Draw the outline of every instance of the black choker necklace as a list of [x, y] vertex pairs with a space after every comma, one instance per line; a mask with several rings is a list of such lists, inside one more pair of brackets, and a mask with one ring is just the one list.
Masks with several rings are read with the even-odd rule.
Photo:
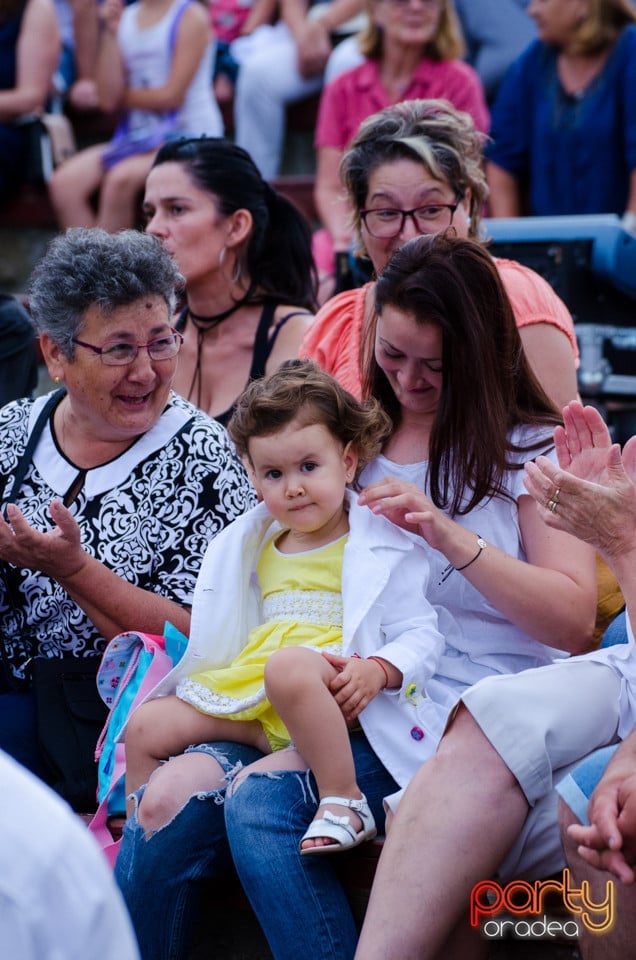
[[197, 348], [195, 366], [193, 377], [186, 399], [191, 400], [196, 384], [197, 388], [197, 406], [201, 409], [202, 374], [201, 365], [203, 341], [205, 334], [216, 327], [246, 304], [253, 297], [255, 284], [250, 284], [246, 294], [225, 311], [219, 314], [211, 316], [202, 316], [194, 313], [188, 304], [182, 312], [177, 329], [182, 329], [185, 323], [186, 315], [190, 317], [197, 331]]
[[244, 305], [243, 299], [234, 304], [225, 311], [219, 314], [211, 316], [202, 316], [194, 313], [188, 305], [187, 312], [197, 328], [203, 331], [214, 328]]
[[250, 284], [248, 289], [244, 296], [223, 312], [212, 316], [202, 316], [195, 313], [189, 305], [187, 305], [187, 312], [193, 321], [198, 330], [204, 332], [214, 328], [245, 305], [251, 298], [254, 292], [254, 284]]

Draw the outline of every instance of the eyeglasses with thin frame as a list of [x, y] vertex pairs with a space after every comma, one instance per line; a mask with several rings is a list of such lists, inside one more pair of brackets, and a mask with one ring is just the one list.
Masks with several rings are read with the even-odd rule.
[[391, 239], [397, 236], [402, 232], [407, 217], [411, 218], [416, 229], [422, 233], [438, 232], [450, 226], [462, 198], [458, 197], [454, 204], [442, 203], [429, 204], [409, 210], [393, 208], [364, 209], [360, 211], [360, 216], [369, 234], [377, 239]]
[[99, 356], [102, 364], [115, 366], [132, 364], [137, 357], [141, 349], [146, 349], [151, 360], [158, 361], [172, 359], [178, 355], [183, 342], [183, 336], [178, 332], [171, 329], [171, 333], [142, 344], [134, 344], [123, 341], [107, 341], [101, 348], [75, 338], [71, 339], [73, 343], [90, 350]]

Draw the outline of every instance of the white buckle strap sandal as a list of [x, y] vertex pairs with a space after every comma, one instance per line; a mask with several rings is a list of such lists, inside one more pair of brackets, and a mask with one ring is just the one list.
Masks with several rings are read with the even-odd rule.
[[[351, 824], [349, 816], [337, 816], [327, 809], [322, 817], [314, 820], [302, 838], [300, 845], [300, 855], [317, 855], [343, 851], [351, 849], [366, 841], [375, 837], [377, 833], [376, 825], [364, 794], [360, 799], [355, 799], [332, 796], [321, 798], [320, 806], [331, 804], [344, 806], [354, 811], [362, 821], [362, 830], [356, 831]], [[301, 845], [306, 839], [327, 838], [334, 840], [334, 843], [305, 848]]]

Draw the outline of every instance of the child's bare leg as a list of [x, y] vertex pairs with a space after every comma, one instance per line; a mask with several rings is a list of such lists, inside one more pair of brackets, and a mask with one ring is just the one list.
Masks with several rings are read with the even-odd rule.
[[217, 740], [227, 740], [249, 744], [265, 752], [272, 752], [261, 726], [257, 721], [237, 721], [205, 715], [175, 696], [166, 696], [143, 704], [132, 714], [126, 730], [126, 796], [148, 781], [151, 774], [163, 761], [181, 753], [188, 745]]
[[123, 160], [106, 173], [102, 183], [97, 220], [97, 225], [110, 232], [134, 227], [137, 220], [137, 207], [146, 177], [150, 170], [156, 151], [134, 155]]
[[59, 225], [63, 229], [70, 227], [95, 227], [97, 218], [91, 204], [91, 196], [99, 188], [104, 172], [100, 157], [106, 144], [100, 144], [82, 150], [67, 160], [55, 170], [48, 184], [49, 195], [54, 208]]
[[[267, 696], [285, 724], [296, 747], [316, 778], [320, 797], [335, 796], [357, 799], [362, 797], [356, 778], [347, 725], [343, 715], [329, 688], [329, 683], [337, 675], [335, 670], [318, 652], [302, 647], [282, 649], [271, 656], [265, 667], [265, 681]], [[330, 804], [319, 808], [315, 818], [322, 818], [326, 809], [339, 816], [349, 816], [351, 825], [358, 832], [362, 827], [362, 822], [355, 812], [344, 806]], [[302, 845], [303, 849], [315, 846], [335, 846], [332, 838], [305, 839]]]

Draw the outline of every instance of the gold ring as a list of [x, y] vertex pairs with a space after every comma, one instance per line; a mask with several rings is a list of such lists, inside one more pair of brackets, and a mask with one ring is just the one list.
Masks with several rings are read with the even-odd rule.
[[552, 498], [552, 502], [558, 505], [559, 501], [560, 488], [556, 486], [555, 492]]
[[558, 505], [558, 501], [554, 499], [551, 499], [547, 504], [547, 508], [553, 513], [555, 513]]

